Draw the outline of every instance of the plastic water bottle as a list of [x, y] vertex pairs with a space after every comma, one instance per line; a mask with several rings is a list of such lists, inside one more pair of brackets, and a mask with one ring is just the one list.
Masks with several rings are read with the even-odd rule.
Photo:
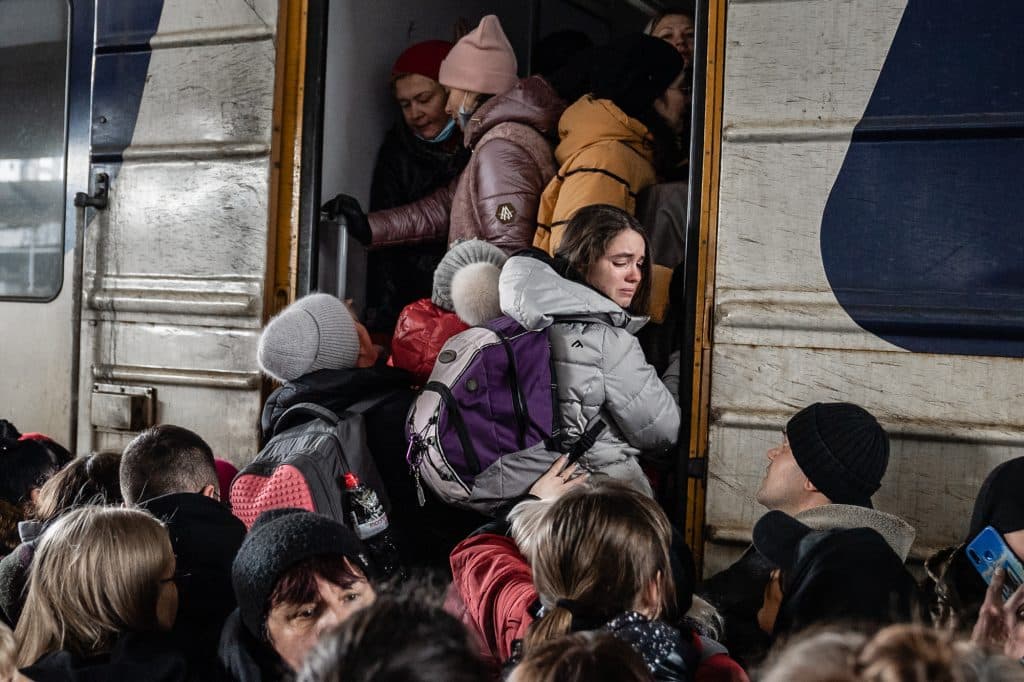
[[389, 578], [400, 569], [399, 551], [389, 528], [389, 520], [377, 493], [372, 489], [362, 484], [356, 474], [350, 472], [344, 475], [346, 505], [352, 528], [356, 534], [367, 546], [383, 578]]

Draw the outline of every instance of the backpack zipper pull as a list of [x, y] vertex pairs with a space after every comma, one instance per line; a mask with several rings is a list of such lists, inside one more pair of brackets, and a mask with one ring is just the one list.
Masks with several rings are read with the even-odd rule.
[[420, 507], [424, 507], [426, 503], [425, 495], [422, 487], [420, 478], [419, 469], [417, 468], [414, 472], [414, 479], [416, 490], [418, 503]]

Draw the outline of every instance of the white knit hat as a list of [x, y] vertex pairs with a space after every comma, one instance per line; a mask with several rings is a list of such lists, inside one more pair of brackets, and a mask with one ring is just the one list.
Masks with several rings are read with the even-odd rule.
[[260, 337], [258, 349], [258, 363], [265, 374], [281, 382], [293, 381], [307, 374], [323, 369], [349, 369], [355, 367], [360, 349], [359, 337], [351, 314], [343, 302], [328, 294], [314, 293], [295, 301], [269, 322]]
[[489, 242], [477, 239], [473, 239], [460, 242], [450, 248], [435, 269], [431, 300], [436, 306], [450, 312], [454, 310], [454, 304], [451, 291], [452, 280], [457, 271], [469, 264], [485, 262], [490, 263], [500, 268], [504, 265], [507, 257], [503, 251]]

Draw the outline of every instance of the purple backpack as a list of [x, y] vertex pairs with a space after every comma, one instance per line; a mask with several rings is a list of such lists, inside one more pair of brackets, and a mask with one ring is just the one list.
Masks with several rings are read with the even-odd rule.
[[547, 331], [528, 331], [510, 317], [501, 317], [451, 337], [439, 353], [431, 375], [410, 410], [406, 428], [410, 445], [407, 457], [423, 502], [421, 480], [446, 502], [489, 514], [503, 502], [523, 495], [560, 453], [562, 444], [556, 386]]

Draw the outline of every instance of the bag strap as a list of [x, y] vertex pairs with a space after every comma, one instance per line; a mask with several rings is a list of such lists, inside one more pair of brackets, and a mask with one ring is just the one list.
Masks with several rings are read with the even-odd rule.
[[293, 426], [290, 422], [294, 420], [296, 416], [304, 416], [323, 419], [328, 422], [333, 426], [337, 424], [340, 420], [336, 413], [316, 403], [304, 402], [292, 406], [287, 409], [275, 423], [272, 432], [273, 437]]
[[299, 403], [288, 408], [275, 423], [272, 433], [275, 436], [300, 422], [295, 422], [296, 416], [302, 416], [322, 419], [335, 427], [346, 414], [362, 414], [372, 409], [392, 396], [396, 391], [389, 390], [355, 403], [351, 405], [343, 411], [341, 416], [331, 410], [315, 403], [307, 402]]
[[606, 429], [607, 425], [603, 420], [599, 419], [582, 433], [583, 434], [573, 443], [568, 452], [568, 459], [566, 465], [571, 464], [577, 461], [592, 448], [600, 434]]

